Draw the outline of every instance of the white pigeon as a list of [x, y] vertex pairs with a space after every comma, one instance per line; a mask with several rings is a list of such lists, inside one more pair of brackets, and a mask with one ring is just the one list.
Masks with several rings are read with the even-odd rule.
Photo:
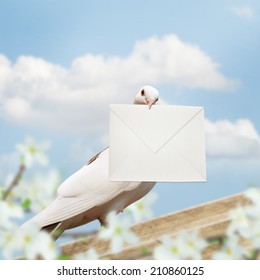
[[[41, 229], [51, 232], [56, 239], [61, 235], [64, 230], [74, 228], [98, 219], [101, 225], [105, 225], [107, 215], [112, 211], [118, 213], [131, 204], [140, 199], [150, 191], [154, 186], [156, 182], [113, 182], [109, 181], [109, 148], [106, 148], [92, 158], [80, 169], [69, 177], [59, 186], [56, 199], [48, 206], [38, 214], [21, 226], [25, 227], [32, 223], [37, 223]], [[138, 91], [133, 104], [146, 104], [149, 108], [158, 101], [159, 93], [154, 87], [148, 86], [144, 86]]]

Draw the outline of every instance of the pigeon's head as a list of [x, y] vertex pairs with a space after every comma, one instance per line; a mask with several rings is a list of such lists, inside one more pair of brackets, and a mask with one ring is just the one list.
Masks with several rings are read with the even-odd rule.
[[159, 98], [159, 91], [153, 87], [151, 86], [145, 85], [147, 86], [143, 86], [138, 92], [135, 98], [134, 104], [144, 104], [148, 105], [148, 106], [150, 110], [151, 106], [157, 102]]

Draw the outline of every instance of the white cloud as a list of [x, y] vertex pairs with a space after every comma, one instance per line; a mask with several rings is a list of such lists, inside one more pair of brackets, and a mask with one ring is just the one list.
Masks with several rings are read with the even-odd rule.
[[168, 83], [191, 88], [201, 88], [209, 90], [233, 90], [237, 85], [237, 81], [227, 78], [219, 72], [219, 66], [210, 57], [197, 46], [182, 42], [176, 35], [168, 35], [160, 38], [154, 37], [136, 43], [132, 51], [127, 57], [95, 55], [89, 54], [75, 59], [68, 69], [39, 58], [28, 56], [20, 56], [13, 65], [4, 55], [0, 56], [0, 112], [3, 117], [18, 124], [65, 131], [69, 132], [74, 131], [96, 135], [104, 134], [107, 126], [107, 104], [112, 103], [131, 103], [139, 87], [145, 84], [158, 85], [164, 83]]
[[248, 120], [244, 119], [240, 119], [233, 123], [227, 120], [220, 120], [216, 122], [205, 121], [206, 139], [206, 148], [208, 156], [223, 158], [245, 158], [260, 157], [260, 136], [257, 132], [253, 124]]
[[253, 17], [255, 13], [254, 9], [248, 6], [233, 6], [232, 9], [233, 12], [236, 16], [247, 19], [253, 18]]

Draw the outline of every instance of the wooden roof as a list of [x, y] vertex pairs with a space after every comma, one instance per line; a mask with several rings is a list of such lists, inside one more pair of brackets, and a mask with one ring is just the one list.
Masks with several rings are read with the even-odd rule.
[[[62, 245], [61, 249], [64, 254], [70, 256], [83, 252], [92, 247], [96, 249], [103, 258], [116, 259], [152, 259], [151, 251], [159, 242], [159, 237], [164, 234], [174, 236], [183, 231], [190, 231], [196, 229], [200, 229], [200, 235], [205, 238], [213, 238], [224, 234], [229, 223], [228, 214], [230, 210], [240, 205], [242, 206], [249, 204], [249, 200], [241, 193], [235, 195], [203, 204], [193, 207], [165, 215], [137, 224], [132, 227], [133, 231], [139, 236], [140, 240], [139, 244], [134, 246], [127, 246], [123, 251], [118, 254], [111, 254], [109, 250], [109, 243], [106, 241], [98, 239], [95, 234], [83, 239], [76, 240]], [[206, 249], [203, 255], [204, 259], [208, 259], [213, 251], [216, 250], [216, 246], [211, 246]], [[244, 240], [240, 241], [246, 246], [251, 246], [248, 242]]]

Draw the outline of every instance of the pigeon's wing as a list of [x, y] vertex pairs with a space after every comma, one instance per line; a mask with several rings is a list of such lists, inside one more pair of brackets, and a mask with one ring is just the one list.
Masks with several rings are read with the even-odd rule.
[[125, 191], [129, 191], [137, 187], [141, 183], [137, 182], [109, 182], [108, 165], [109, 150], [107, 149], [94, 157], [84, 166], [63, 182], [58, 189], [58, 197], [46, 208], [32, 219], [31, 221], [38, 223], [42, 227], [68, 219], [77, 215], [93, 207], [101, 205], [111, 200], [119, 194]]

